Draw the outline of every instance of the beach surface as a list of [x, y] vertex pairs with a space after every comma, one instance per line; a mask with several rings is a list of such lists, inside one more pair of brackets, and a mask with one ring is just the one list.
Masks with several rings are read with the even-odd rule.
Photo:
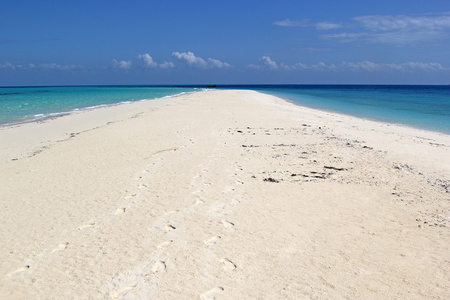
[[300, 107], [276, 97], [252, 91], [229, 90], [199, 92], [178, 97], [126, 104], [83, 112], [40, 122], [0, 128], [0, 299], [448, 299], [450, 290], [450, 136]]

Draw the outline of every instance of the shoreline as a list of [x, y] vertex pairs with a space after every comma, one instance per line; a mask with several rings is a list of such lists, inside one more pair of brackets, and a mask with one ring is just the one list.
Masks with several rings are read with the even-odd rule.
[[29, 123], [42, 122], [56, 118], [62, 117], [93, 110], [122, 105], [131, 103], [136, 102], [150, 101], [159, 99], [163, 99], [181, 96], [186, 94], [194, 93], [198, 91], [194, 91], [190, 92], [183, 92], [165, 96], [156, 98], [148, 98], [137, 100], [130, 100], [107, 104], [100, 104], [92, 106], [77, 108], [67, 111], [58, 112], [50, 113], [43, 113], [37, 114], [32, 117], [30, 116], [25, 119], [21, 119], [13, 120], [7, 123], [0, 123], [0, 129], [4, 127], [11, 127], [18, 126]]
[[[0, 146], [0, 161], [14, 160], [18, 157], [23, 157], [32, 155], [59, 141], [72, 137], [74, 135], [129, 118], [132, 118], [141, 113], [143, 109], [156, 109], [163, 106], [172, 104], [172, 100], [191, 93], [187, 93], [170, 97], [165, 97], [153, 99], [146, 99], [124, 103], [120, 103], [98, 107], [93, 109], [79, 110], [72, 113], [45, 118], [41, 120], [21, 123], [12, 125], [0, 126], [0, 139], [4, 147]], [[17, 149], [22, 149], [24, 152], [13, 153]], [[20, 146], [23, 142], [25, 146]]]
[[131, 103], [87, 111], [38, 123], [31, 123], [0, 129], [0, 181], [2, 185], [0, 192], [0, 233], [4, 246], [0, 251], [0, 295], [6, 299], [104, 298], [109, 299], [154, 298], [168, 299], [303, 298], [388, 298], [443, 299], [450, 290], [449, 270], [450, 212], [448, 197], [450, 190], [450, 136], [302, 107], [271, 95], [250, 90], [210, 90], [164, 99]]
[[389, 126], [396, 126], [400, 127], [409, 128], [415, 130], [446, 135], [450, 135], [450, 132], [446, 132], [422, 127], [417, 127], [412, 125], [400, 123], [396, 123], [387, 121], [380, 120], [375, 118], [365, 118], [358, 116], [344, 113], [337, 111], [325, 109], [306, 106], [301, 104], [295, 103], [295, 100], [291, 99], [267, 92], [259, 91], [261, 93], [280, 98], [287, 102], [300, 107], [320, 111], [326, 113], [340, 115], [353, 118], [357, 118], [357, 119], [369, 121], [377, 123], [385, 124]]
[[413, 124], [393, 122], [394, 121], [385, 120], [375, 117], [365, 117], [340, 111], [327, 108], [323, 108], [304, 105], [300, 103], [296, 103], [296, 100], [292, 99], [287, 96], [276, 93], [271, 93], [267, 91], [258, 91], [260, 92], [277, 97], [281, 98], [288, 102], [299, 106], [317, 110], [329, 113], [333, 113], [335, 114], [358, 118], [363, 120], [367, 120], [375, 122], [383, 123], [393, 125], [406, 127], [414, 129], [443, 134], [450, 135], [450, 128], [444, 129], [441, 127], [437, 128], [436, 126], [423, 126]]

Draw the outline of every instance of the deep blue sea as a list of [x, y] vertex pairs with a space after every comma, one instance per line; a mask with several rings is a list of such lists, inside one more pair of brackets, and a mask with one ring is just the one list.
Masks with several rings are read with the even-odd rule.
[[[398, 124], [450, 134], [450, 86], [384, 85], [222, 85], [218, 85], [216, 89], [246, 89], [255, 90], [281, 97], [297, 104], [323, 110], [351, 115], [362, 118]], [[113, 105], [125, 102], [159, 98], [203, 90], [207, 86], [86, 86], [84, 87], [8, 87], [0, 88], [0, 124], [11, 124], [41, 119], [46, 117], [69, 113], [76, 111], [109, 105]]]

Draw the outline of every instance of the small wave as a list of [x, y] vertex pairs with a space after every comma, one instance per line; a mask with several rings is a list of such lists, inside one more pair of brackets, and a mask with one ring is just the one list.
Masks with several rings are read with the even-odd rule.
[[[104, 107], [111, 106], [113, 105], [101, 104], [99, 105], [91, 106], [83, 108], [82, 110], [90, 110]], [[117, 105], [116, 103], [115, 105]]]
[[187, 92], [182, 92], [180, 93], [174, 94], [161, 97], [161, 99], [176, 97], [181, 96], [189, 93]]

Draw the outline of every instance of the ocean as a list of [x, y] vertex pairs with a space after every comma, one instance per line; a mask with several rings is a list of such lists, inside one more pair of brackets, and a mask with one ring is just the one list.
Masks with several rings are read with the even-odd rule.
[[70, 86], [68, 87], [0, 87], [0, 125], [6, 125], [41, 120], [47, 118], [73, 113], [78, 111], [119, 104], [134, 101], [149, 100], [159, 98], [175, 96], [184, 93], [195, 92], [199, 88], [193, 87], [157, 86]]
[[[313, 108], [350, 115], [367, 119], [403, 125], [450, 134], [450, 86], [406, 85], [218, 85], [215, 89], [249, 89], [279, 96], [296, 104]], [[79, 87], [6, 87], [0, 88], [0, 125], [4, 125], [38, 120], [54, 116], [67, 114], [82, 110], [140, 100], [166, 97], [203, 90], [207, 86], [81, 86]]]

